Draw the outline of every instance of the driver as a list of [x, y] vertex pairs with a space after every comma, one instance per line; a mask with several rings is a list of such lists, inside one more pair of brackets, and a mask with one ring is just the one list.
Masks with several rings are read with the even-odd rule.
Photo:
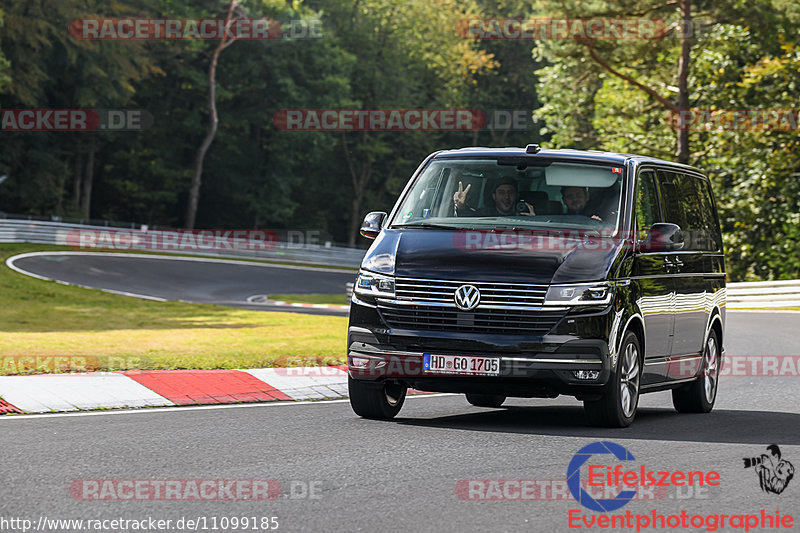
[[470, 183], [465, 190], [461, 181], [459, 181], [459, 186], [453, 197], [456, 215], [459, 216], [503, 216], [514, 215], [535, 216], [533, 206], [526, 202], [527, 211], [517, 213], [516, 209], [519, 198], [517, 180], [513, 177], [507, 176], [502, 178], [494, 184], [494, 189], [492, 193], [492, 197], [494, 205], [487, 208], [480, 212], [468, 206], [466, 202], [466, 197], [471, 187]]
[[585, 187], [575, 186], [564, 186], [561, 188], [562, 196], [562, 200], [565, 205], [567, 210], [566, 214], [573, 215], [582, 215], [599, 221], [603, 220], [594, 207], [587, 206], [589, 199], [589, 195], [588, 191]]

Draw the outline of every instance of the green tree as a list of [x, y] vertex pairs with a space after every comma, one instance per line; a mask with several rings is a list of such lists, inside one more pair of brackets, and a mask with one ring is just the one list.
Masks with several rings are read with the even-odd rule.
[[[73, 38], [66, 29], [72, 20], [79, 18], [104, 16], [115, 17], [128, 15], [142, 7], [142, 0], [104, 2], [99, 0], [65, 0], [54, 3], [43, 0], [7, 0], [4, 7], [5, 23], [0, 40], [0, 45], [11, 65], [8, 82], [2, 87], [2, 106], [8, 107], [73, 108], [109, 108], [127, 106], [135, 91], [134, 84], [157, 71], [150, 61], [143, 44], [135, 42], [97, 42]], [[14, 161], [10, 169], [13, 176], [12, 187], [26, 198], [30, 192], [39, 191], [28, 203], [61, 214], [66, 188], [66, 178], [71, 172], [73, 180], [72, 210], [89, 219], [96, 169], [103, 164], [96, 155], [110, 140], [109, 134], [97, 132], [78, 134], [36, 134], [48, 141], [31, 140], [29, 135], [21, 134], [5, 139], [8, 144], [17, 144], [19, 152], [38, 160], [38, 151], [42, 160], [55, 162], [44, 167], [31, 166], [27, 159]], [[25, 192], [30, 183], [34, 188]]]
[[[461, 38], [455, 31], [457, 23], [465, 17], [479, 17], [477, 5], [471, 2], [412, 0], [355, 0], [346, 2], [332, 1], [318, 4], [325, 15], [326, 24], [332, 28], [337, 44], [358, 58], [349, 74], [352, 90], [348, 107], [363, 109], [429, 108], [459, 106], [466, 103], [477, 73], [494, 66], [490, 56], [479, 49], [474, 42]], [[355, 132], [351, 134], [341, 133], [338, 141], [345, 164], [344, 175], [339, 174], [340, 185], [350, 189], [350, 198], [347, 243], [354, 247], [362, 215], [362, 205], [370, 190], [394, 182], [395, 174], [407, 175], [408, 162], [416, 158], [407, 156], [403, 147], [415, 145], [418, 135], [434, 138], [427, 133]]]
[[[8, 61], [5, 57], [2, 51], [2, 48], [0, 48], [0, 91], [3, 91], [3, 87], [9, 80], [8, 73], [10, 65]], [[4, 10], [0, 9], [0, 30], [3, 26], [4, 20], [3, 11]]]
[[[795, 185], [798, 162], [792, 155], [797, 131], [718, 130], [693, 127], [678, 129], [672, 120], [675, 109], [793, 109], [798, 97], [795, 59], [797, 7], [783, 0], [742, 3], [734, 1], [722, 3], [693, 2], [690, 6], [698, 33], [691, 39], [669, 38], [648, 41], [572, 42], [539, 42], [535, 54], [551, 63], [536, 73], [540, 76], [539, 93], [545, 104], [538, 114], [545, 120], [548, 134], [555, 145], [639, 153], [688, 162], [709, 171], [720, 207], [731, 279], [763, 279], [797, 276], [798, 238], [795, 230], [798, 210]], [[679, 24], [681, 14], [668, 13], [677, 3], [657, 3], [647, 16], [661, 16], [670, 28]], [[628, 2], [612, 11], [615, 16], [644, 14], [647, 2]], [[594, 3], [579, 16], [598, 16], [609, 13], [607, 5]], [[683, 86], [680, 71], [684, 65], [690, 65]], [[690, 61], [681, 62], [688, 44]], [[552, 5], [553, 12], [559, 12], [561, 6]]]

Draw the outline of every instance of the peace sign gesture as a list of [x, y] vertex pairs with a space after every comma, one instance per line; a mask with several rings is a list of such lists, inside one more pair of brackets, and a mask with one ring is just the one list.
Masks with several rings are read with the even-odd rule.
[[469, 183], [466, 189], [463, 188], [463, 184], [460, 180], [458, 190], [454, 194], [453, 198], [455, 206], [457, 210], [462, 210], [466, 208], [466, 198], [471, 186]]

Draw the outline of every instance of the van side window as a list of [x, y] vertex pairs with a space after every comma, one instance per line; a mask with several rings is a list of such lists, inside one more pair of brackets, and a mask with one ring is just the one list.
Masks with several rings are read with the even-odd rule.
[[704, 180], [690, 175], [678, 175], [679, 189], [682, 195], [687, 194], [684, 208], [687, 214], [690, 234], [690, 250], [719, 250], [719, 245], [717, 239], [717, 224], [714, 214], [713, 204], [711, 199], [710, 184]]
[[713, 206], [708, 185], [705, 181], [695, 176], [680, 173], [668, 172], [663, 174], [662, 189], [664, 193], [667, 222], [672, 222], [679, 225], [683, 231], [687, 251], [694, 251], [717, 250], [718, 246], [715, 241], [716, 229], [716, 222], [713, 215]]
[[711, 185], [709, 181], [700, 180], [702, 193], [700, 194], [704, 197], [704, 202], [707, 207], [706, 215], [711, 241], [711, 250], [716, 251], [721, 251], [723, 245], [721, 232], [716, 210], [714, 206]]
[[639, 175], [636, 192], [636, 219], [638, 235], [637, 238], [641, 240], [645, 239], [648, 231], [653, 224], [659, 221], [659, 214], [658, 197], [656, 191], [654, 179], [654, 172], [650, 171], [643, 171]]
[[681, 192], [678, 181], [678, 176], [675, 172], [659, 170], [658, 173], [660, 189], [662, 196], [662, 206], [664, 214], [664, 221], [678, 225], [685, 232], [689, 227], [684, 203], [688, 200]]

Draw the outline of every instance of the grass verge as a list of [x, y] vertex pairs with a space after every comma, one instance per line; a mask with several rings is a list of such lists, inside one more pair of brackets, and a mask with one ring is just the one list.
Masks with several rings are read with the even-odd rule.
[[22, 357], [38, 357], [44, 362], [36, 367], [46, 371], [51, 363], [58, 368], [58, 355], [87, 360], [91, 369], [109, 370], [251, 368], [296, 364], [301, 357], [304, 362], [321, 361], [330, 364], [343, 361], [348, 318], [276, 312], [250, 311], [205, 304], [148, 301], [39, 280], [14, 272], [5, 265], [6, 258], [20, 253], [68, 249], [64, 247], [24, 244], [1, 244], [0, 249], [0, 320], [3, 332], [0, 338], [0, 374], [22, 370]]

